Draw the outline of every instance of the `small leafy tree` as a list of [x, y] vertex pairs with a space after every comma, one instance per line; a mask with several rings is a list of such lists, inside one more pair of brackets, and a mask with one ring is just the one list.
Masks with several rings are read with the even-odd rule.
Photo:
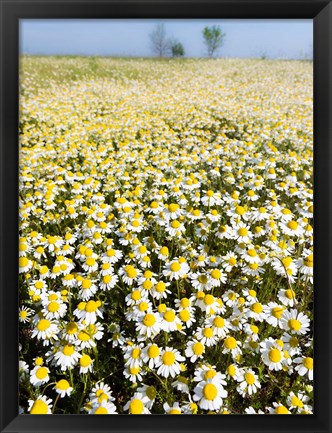
[[151, 42], [151, 46], [153, 53], [160, 57], [164, 57], [165, 56], [170, 52], [171, 44], [170, 40], [168, 39], [165, 27], [166, 26], [162, 23], [158, 24], [157, 24], [155, 28], [149, 36]]
[[185, 53], [184, 47], [183, 47], [182, 43], [181, 43], [177, 41], [173, 41], [171, 45], [171, 50], [173, 58], [174, 57], [183, 57]]
[[212, 57], [216, 52], [223, 44], [225, 36], [226, 36], [225, 33], [222, 33], [220, 26], [213, 26], [211, 27], [204, 27], [203, 32], [204, 42], [207, 48], [207, 53], [209, 57]]

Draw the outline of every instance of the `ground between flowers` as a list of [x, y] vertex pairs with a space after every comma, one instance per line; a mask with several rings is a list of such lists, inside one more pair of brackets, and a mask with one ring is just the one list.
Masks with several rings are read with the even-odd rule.
[[313, 195], [312, 62], [220, 59], [176, 60], [38, 57], [22, 57], [20, 79], [20, 239], [19, 243], [20, 299], [20, 412], [36, 414], [54, 413], [209, 414], [311, 414], [313, 410]]

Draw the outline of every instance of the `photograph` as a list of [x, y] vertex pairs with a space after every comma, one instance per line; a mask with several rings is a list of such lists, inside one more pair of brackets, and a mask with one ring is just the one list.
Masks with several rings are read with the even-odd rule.
[[172, 19], [168, 18], [122, 19], [27, 19], [19, 19], [19, 111], [18, 115], [19, 165], [18, 319], [19, 323], [18, 414], [93, 415], [103, 414], [152, 415], [315, 415], [314, 370], [314, 236], [314, 61], [314, 19]]

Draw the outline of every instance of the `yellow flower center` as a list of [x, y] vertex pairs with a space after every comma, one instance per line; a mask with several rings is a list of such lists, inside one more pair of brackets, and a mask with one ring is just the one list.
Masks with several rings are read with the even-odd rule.
[[293, 221], [290, 221], [287, 223], [287, 227], [290, 229], [295, 231], [298, 227], [298, 223], [297, 222], [292, 220]]
[[102, 407], [98, 407], [95, 411], [94, 414], [108, 414], [108, 412], [106, 408], [101, 406]]
[[143, 412], [144, 408], [144, 406], [141, 400], [137, 399], [133, 399], [130, 404], [129, 407], [129, 412], [132, 414], [140, 414]]
[[214, 384], [210, 383], [209, 383], [205, 385], [203, 389], [203, 394], [204, 398], [211, 401], [215, 399], [217, 396], [218, 392], [217, 388]]
[[56, 383], [56, 387], [61, 390], [67, 390], [70, 386], [69, 382], [67, 380], [63, 379], [62, 379]]
[[304, 405], [304, 404], [298, 397], [294, 395], [291, 399], [291, 405], [293, 406], [302, 408]]
[[134, 359], [138, 359], [140, 355], [141, 351], [140, 348], [134, 348], [131, 353], [131, 357]]
[[258, 303], [254, 303], [251, 307], [251, 311], [253, 311], [255, 313], [260, 314], [263, 310], [262, 304]]
[[313, 358], [309, 357], [305, 357], [307, 358], [304, 358], [302, 362], [304, 366], [305, 367], [309, 370], [313, 370]]
[[225, 320], [221, 317], [215, 317], [213, 321], [213, 325], [217, 327], [218, 328], [223, 328], [225, 324]]
[[227, 337], [224, 342], [224, 346], [228, 349], [231, 350], [236, 348], [237, 346], [237, 342], [235, 338], [233, 337]]
[[128, 277], [131, 278], [135, 278], [137, 275], [137, 271], [133, 266], [129, 265], [125, 267], [125, 271]]
[[40, 331], [44, 331], [49, 328], [51, 324], [49, 320], [45, 319], [41, 319], [38, 323], [37, 325], [37, 329]]
[[215, 279], [220, 279], [221, 275], [221, 274], [220, 270], [216, 269], [213, 269], [211, 273], [211, 277]]
[[146, 327], [152, 327], [156, 322], [155, 316], [152, 314], [147, 314], [144, 316], [143, 323]]
[[48, 311], [53, 313], [59, 310], [60, 306], [58, 302], [54, 301], [53, 301], [49, 303], [48, 308], [47, 306]]
[[174, 311], [170, 310], [169, 310], [165, 312], [163, 316], [165, 320], [169, 322], [173, 322], [175, 318], [175, 314]]
[[179, 312], [179, 317], [183, 322], [187, 322], [190, 318], [190, 315], [189, 311], [184, 309]]
[[301, 322], [295, 319], [292, 319], [288, 320], [288, 325], [290, 329], [294, 331], [299, 331], [297, 330], [301, 329]]
[[181, 268], [180, 264], [177, 262], [173, 262], [172, 264], [171, 262], [170, 269], [173, 272], [178, 272]]
[[254, 384], [255, 380], [255, 378], [253, 374], [248, 372], [247, 371], [244, 375], [245, 381], [250, 385]]
[[293, 299], [295, 298], [295, 294], [293, 290], [289, 289], [285, 291], [285, 296], [289, 299]]
[[85, 311], [89, 313], [94, 312], [97, 310], [98, 306], [96, 302], [92, 300], [90, 300], [90, 302], [89, 300], [85, 306]]
[[80, 363], [81, 367], [86, 367], [90, 365], [91, 363], [91, 359], [89, 355], [85, 354], [80, 358]]
[[30, 414], [47, 414], [48, 412], [48, 405], [42, 400], [36, 400], [33, 405], [30, 411]]
[[36, 372], [36, 377], [40, 380], [44, 379], [48, 374], [48, 369], [45, 367], [40, 367]]
[[285, 406], [281, 405], [282, 406], [278, 406], [275, 410], [275, 413], [278, 414], [289, 414], [289, 412], [287, 408]]
[[200, 342], [196, 342], [193, 346], [193, 348], [192, 348], [195, 355], [200, 355], [202, 354], [204, 350], [204, 346]]
[[159, 347], [156, 345], [152, 345], [148, 348], [147, 353], [150, 359], [151, 358], [155, 358], [159, 355], [160, 351]]
[[168, 413], [168, 414], [175, 415], [181, 414], [181, 411], [178, 409], [171, 409]]
[[162, 359], [162, 361], [164, 365], [169, 366], [174, 364], [176, 359], [174, 353], [169, 351], [167, 351], [163, 354]]
[[271, 349], [270, 350], [268, 356], [270, 361], [274, 363], [277, 363], [281, 361], [282, 356], [280, 350], [273, 348]]
[[238, 232], [239, 236], [243, 237], [248, 235], [248, 230], [245, 228], [243, 227], [239, 229]]
[[214, 300], [214, 296], [213, 296], [209, 294], [204, 297], [204, 302], [206, 305], [210, 305], [213, 304]]
[[203, 333], [204, 337], [209, 338], [211, 338], [213, 335], [213, 329], [211, 328], [205, 328], [203, 331]]
[[284, 311], [284, 307], [280, 306], [278, 306], [273, 308], [272, 309], [272, 314], [275, 318], [280, 319], [282, 316]]

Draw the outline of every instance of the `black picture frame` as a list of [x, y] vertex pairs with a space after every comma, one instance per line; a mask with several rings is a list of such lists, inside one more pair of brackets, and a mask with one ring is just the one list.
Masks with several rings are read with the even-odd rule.
[[[1, 207], [0, 211], [1, 253], [0, 258], [1, 282], [0, 315], [1, 325], [0, 416], [0, 431], [4, 433], [31, 432], [82, 432], [164, 432], [279, 432], [289, 433], [302, 432], [327, 433], [332, 431], [331, 412], [331, 313], [332, 309], [331, 296], [331, 191], [332, 85], [331, 81], [332, 41], [332, 3], [326, 0], [213, 0], [136, 0], [41, 0], [0, 0], [1, 22], [1, 155]], [[309, 18], [314, 20], [314, 226], [315, 264], [314, 282], [315, 292], [314, 315], [315, 350], [315, 375], [314, 386], [315, 400], [314, 415], [272, 416], [199, 416], [167, 417], [163, 415], [133, 416], [128, 415], [112, 416], [57, 415], [50, 417], [46, 415], [18, 415], [18, 291], [18, 88], [19, 44], [19, 20], [31, 18], [198, 18], [260, 18], [264, 19]]]

